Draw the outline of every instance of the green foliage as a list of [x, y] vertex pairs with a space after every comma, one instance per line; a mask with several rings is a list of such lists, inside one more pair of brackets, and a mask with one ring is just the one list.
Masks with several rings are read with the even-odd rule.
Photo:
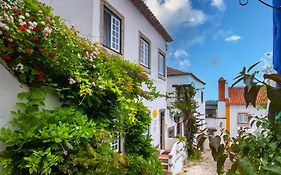
[[[120, 57], [106, 53], [101, 46], [79, 37], [75, 29], [70, 29], [63, 23], [61, 18], [53, 15], [51, 9], [36, 0], [5, 0], [0, 3], [0, 58], [13, 72], [19, 81], [29, 86], [32, 90], [27, 93], [20, 93], [18, 98], [26, 100], [17, 104], [22, 109], [11, 113], [16, 117], [11, 121], [16, 130], [2, 128], [0, 137], [1, 141], [5, 143], [7, 147], [1, 154], [0, 162], [3, 167], [3, 174], [73, 174], [77, 175], [96, 174], [129, 174], [133, 172], [140, 174], [162, 174], [162, 169], [158, 160], [156, 151], [150, 143], [151, 139], [143, 135], [150, 123], [146, 107], [142, 104], [141, 99], [152, 100], [159, 95], [152, 83], [139, 65], [132, 64]], [[120, 135], [125, 138], [126, 155], [118, 154], [112, 151], [109, 144], [111, 140]], [[62, 107], [52, 110], [44, 109], [44, 100], [47, 93], [54, 93], [58, 98]], [[143, 85], [147, 86], [148, 91], [143, 90]]]
[[[198, 151], [204, 142], [206, 138], [204, 134], [203, 135], [204, 131], [200, 131], [200, 120], [196, 117], [200, 115], [201, 114], [197, 114], [196, 109], [198, 107], [195, 100], [194, 99], [195, 93], [196, 95], [196, 89], [192, 86], [194, 85], [190, 85], [186, 86], [180, 86], [178, 87], [176, 97], [177, 95], [177, 100], [170, 107], [171, 112], [175, 120], [180, 120], [178, 119], [182, 118], [184, 122], [185, 133], [186, 149], [188, 154], [190, 158], [196, 158], [194, 159], [201, 157], [197, 155], [201, 152]], [[197, 140], [196, 142], [196, 135], [198, 135]], [[198, 143], [197, 145], [195, 144]]]
[[225, 172], [229, 175], [270, 175], [276, 175], [281, 174], [281, 159], [280, 157], [281, 153], [280, 149], [281, 141], [280, 132], [281, 134], [281, 124], [280, 119], [281, 105], [280, 96], [281, 92], [279, 86], [271, 86], [276, 83], [280, 83], [281, 77], [280, 75], [272, 74], [264, 74], [264, 81], [261, 81], [256, 78], [257, 72], [250, 74], [250, 71], [258, 64], [255, 64], [248, 69], [244, 68], [236, 78], [238, 80], [233, 84], [235, 85], [243, 80], [246, 85], [244, 96], [247, 105], [251, 104], [255, 107], [258, 92], [262, 88], [266, 88], [267, 92], [267, 96], [270, 101], [268, 117], [264, 118], [259, 118], [251, 123], [251, 126], [255, 124], [259, 129], [258, 133], [253, 134], [251, 133], [247, 133], [246, 130], [241, 128], [237, 137], [230, 137], [229, 132], [222, 132], [222, 136], [225, 142], [221, 143], [220, 135], [210, 139], [210, 146], [214, 160], [217, 162], [217, 170], [218, 174], [224, 174], [224, 168], [225, 158], [229, 158], [232, 163], [231, 168]]

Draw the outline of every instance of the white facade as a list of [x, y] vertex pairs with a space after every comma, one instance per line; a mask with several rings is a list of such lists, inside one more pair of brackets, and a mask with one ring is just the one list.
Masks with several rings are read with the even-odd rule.
[[[230, 135], [231, 137], [235, 137], [238, 136], [238, 132], [241, 127], [247, 129], [248, 132], [251, 133], [255, 132], [257, 128], [254, 123], [252, 127], [250, 126], [251, 122], [258, 117], [263, 117], [267, 115], [267, 110], [265, 109], [259, 109], [255, 108], [251, 105], [246, 108], [246, 105], [230, 105], [229, 109], [230, 113], [230, 129], [229, 127]], [[215, 135], [220, 135], [222, 129], [226, 129], [226, 123], [227, 121], [225, 116], [226, 112], [226, 103], [224, 102], [218, 102], [218, 113], [217, 118], [206, 118], [206, 123], [207, 123], [206, 127], [209, 129], [214, 129], [217, 131], [213, 134]], [[252, 117], [247, 124], [243, 124], [239, 123], [238, 115], [242, 113], [248, 114]]]
[[[250, 125], [252, 120], [255, 119], [255, 116], [259, 117], [263, 117], [267, 115], [267, 110], [265, 109], [257, 109], [255, 108], [251, 105], [246, 108], [246, 105], [230, 105], [230, 136], [233, 137], [237, 136], [238, 134], [238, 132], [241, 127], [244, 128], [250, 128], [246, 131], [253, 133], [257, 129], [255, 125], [254, 125], [251, 127]], [[238, 114], [241, 113], [246, 113], [253, 116], [253, 117], [249, 122], [248, 124], [239, 124], [238, 119]]]
[[[150, 70], [147, 70], [149, 76], [152, 81], [161, 95], [166, 95], [166, 89], [167, 85], [166, 76], [159, 78], [158, 71], [158, 64], [159, 52], [166, 53], [166, 41], [160, 34], [130, 0], [85, 0], [81, 1], [73, 0], [40, 0], [53, 8], [55, 14], [62, 17], [67, 25], [75, 27], [80, 33], [80, 35], [95, 42], [102, 42], [103, 39], [102, 34], [103, 12], [104, 5], [118, 15], [117, 16], [121, 18], [122, 28], [121, 33], [122, 37], [121, 52], [122, 57], [134, 63], [139, 64], [139, 46], [140, 34], [144, 35], [150, 42]], [[152, 101], [144, 101], [145, 105], [151, 110], [155, 109], [159, 111], [165, 110], [165, 116], [167, 116], [167, 105], [165, 97], [160, 97]], [[153, 119], [149, 130], [153, 140], [153, 145], [160, 145], [160, 117], [158, 116], [157, 118]], [[116, 54], [116, 53], [109, 50], [109, 52]], [[160, 115], [160, 112], [157, 113]]]
[[[225, 129], [229, 131], [231, 137], [235, 137], [238, 136], [238, 132], [241, 128], [246, 129], [247, 132], [251, 133], [255, 132], [257, 128], [255, 124], [251, 125], [252, 121], [256, 119], [256, 117], [265, 117], [267, 114], [267, 109], [259, 107], [256, 108], [250, 105], [246, 108], [246, 102], [244, 99], [244, 87], [237, 87], [227, 88], [228, 92], [226, 92], [226, 81], [222, 76], [218, 82], [218, 95], [217, 116], [214, 118], [207, 118], [207, 129], [215, 129], [216, 131], [213, 135], [220, 135], [221, 129]], [[267, 93], [265, 91], [261, 90], [258, 96], [256, 104], [263, 104], [267, 102], [267, 99], [265, 95], [263, 95]], [[226, 97], [226, 93], [229, 95]], [[264, 105], [259, 105], [262, 106]]]

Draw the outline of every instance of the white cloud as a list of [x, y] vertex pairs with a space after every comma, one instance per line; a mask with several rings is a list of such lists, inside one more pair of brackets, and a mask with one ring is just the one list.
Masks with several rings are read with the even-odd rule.
[[223, 11], [226, 9], [224, 2], [224, 0], [212, 0], [212, 1], [211, 5], [214, 6], [220, 10]]
[[187, 53], [188, 52], [183, 49], [177, 49], [174, 53], [175, 58], [177, 59], [181, 57], [186, 57], [190, 55]]
[[160, 1], [156, 0], [144, 0], [144, 1], [150, 9], [160, 21], [163, 25], [171, 30], [183, 24], [191, 26], [196, 26], [202, 24], [206, 21], [207, 16], [205, 15], [203, 11], [194, 9], [192, 7], [190, 0], [166, 0], [161, 3]]
[[230, 42], [232, 41], [235, 42], [241, 39], [241, 36], [237, 35], [232, 35], [227, 37], [226, 36], [225, 41]]
[[225, 40], [227, 42], [234, 42], [239, 41], [242, 37], [238, 35], [233, 33], [233, 32], [229, 30], [225, 30], [221, 29], [222, 30], [218, 30], [213, 36], [212, 39], [215, 40]]
[[189, 60], [187, 59], [183, 59], [185, 60], [180, 61], [180, 67], [183, 67], [181, 68], [186, 67], [187, 67], [191, 65]]

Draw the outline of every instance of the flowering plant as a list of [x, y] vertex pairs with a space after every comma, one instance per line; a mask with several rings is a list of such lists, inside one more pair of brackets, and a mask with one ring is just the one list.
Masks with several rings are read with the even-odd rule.
[[[161, 174], [162, 170], [157, 158], [155, 149], [151, 146], [150, 139], [143, 135], [150, 122], [146, 107], [141, 103], [142, 98], [150, 100], [157, 97], [158, 93], [152, 83], [139, 65], [132, 64], [119, 57], [106, 53], [101, 46], [79, 37], [76, 30], [65, 25], [59, 17], [53, 15], [51, 9], [36, 0], [6, 0], [0, 2], [0, 61], [10, 69], [19, 81], [31, 87], [42, 87], [57, 96], [62, 105], [61, 110], [49, 111], [40, 111], [32, 109], [27, 113], [19, 113], [21, 117], [16, 120], [16, 126], [19, 130], [13, 131], [9, 130], [7, 135], [7, 128], [2, 128], [2, 140], [7, 146], [6, 150], [2, 152], [3, 158], [0, 157], [0, 161], [6, 174], [112, 174], [127, 174], [137, 167], [139, 174]], [[131, 150], [137, 147], [141, 151], [128, 153], [128, 157], [114, 154], [110, 148], [108, 141], [103, 143], [103, 139], [109, 140], [119, 135], [126, 137], [125, 150]], [[86, 139], [82, 139], [85, 132], [78, 132], [79, 137], [73, 136], [66, 138], [65, 134], [72, 128], [90, 128], [100, 134], [89, 134]], [[43, 126], [58, 126], [56, 134], [64, 136], [58, 143], [55, 137], [51, 141], [36, 134], [44, 132], [53, 132]], [[70, 122], [74, 120], [79, 116], [78, 120], [84, 120], [86, 115], [90, 123], [74, 122], [70, 125], [68, 121], [60, 121], [66, 117], [71, 118]], [[37, 125], [39, 117], [46, 117], [50, 120], [44, 120], [44, 125]], [[37, 128], [31, 132], [19, 123], [30, 123], [29, 128]], [[147, 86], [149, 91], [142, 90], [143, 85]], [[140, 168], [137, 160], [141, 160], [143, 162]], [[72, 143], [82, 143], [78, 146], [74, 147]], [[130, 144], [130, 139], [134, 139], [134, 144]], [[74, 111], [68, 116], [68, 110]], [[35, 143], [35, 147], [26, 143]], [[35, 96], [42, 93], [35, 91]], [[63, 128], [67, 129], [64, 131], [57, 131]], [[14, 141], [8, 145], [10, 139]], [[112, 165], [106, 162], [113, 161]], [[26, 116], [30, 117], [28, 122]], [[76, 130], [70, 133], [75, 134]], [[91, 122], [96, 123], [91, 126]], [[67, 143], [71, 143], [70, 147]]]

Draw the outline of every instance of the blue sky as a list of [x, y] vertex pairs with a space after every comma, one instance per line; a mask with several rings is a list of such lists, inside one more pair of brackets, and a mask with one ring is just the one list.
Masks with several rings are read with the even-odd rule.
[[149, 7], [167, 29], [172, 36], [174, 40], [169, 46], [168, 66], [176, 68], [185, 71], [191, 72], [207, 83], [205, 92], [206, 100], [213, 99], [217, 99], [217, 82], [220, 77], [224, 77], [227, 81], [229, 86], [233, 83], [233, 79], [244, 66], [248, 67], [253, 64], [262, 59], [267, 63], [269, 58], [265, 58], [264, 54], [272, 51], [272, 9], [263, 5], [256, 0], [250, 0], [247, 6], [241, 6], [238, 0], [159, 0], [145, 0]]

